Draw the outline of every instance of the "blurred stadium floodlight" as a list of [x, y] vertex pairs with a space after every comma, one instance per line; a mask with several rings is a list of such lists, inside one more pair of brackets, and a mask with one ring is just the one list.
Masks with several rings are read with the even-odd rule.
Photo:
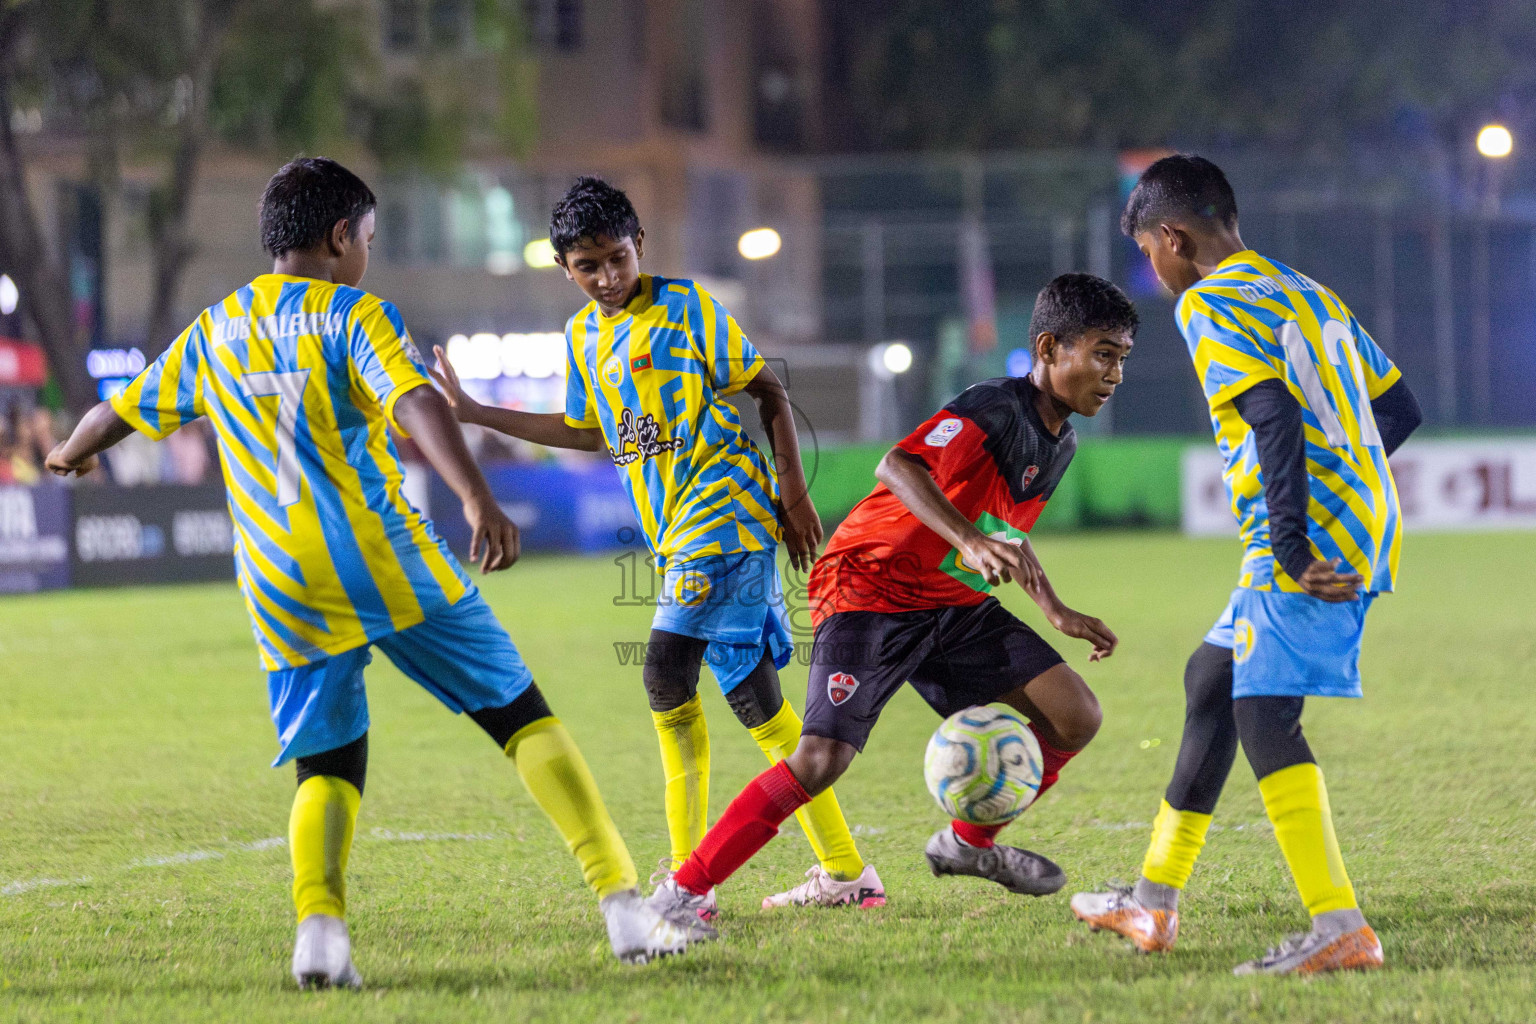
[[750, 260], [758, 260], [771, 257], [779, 252], [782, 244], [781, 235], [772, 227], [762, 227], [750, 230], [741, 235], [738, 244], [738, 250], [743, 257]]
[[523, 254], [524, 263], [531, 268], [540, 269], [552, 268], [557, 265], [553, 247], [548, 237], [531, 241], [524, 247]]
[[460, 378], [468, 380], [490, 381], [505, 378], [525, 377], [538, 380], [563, 375], [566, 367], [564, 334], [560, 332], [496, 334], [485, 332], [472, 335], [457, 334], [447, 339], [446, 350], [449, 361]]
[[8, 275], [0, 274], [0, 315], [11, 315], [17, 309], [19, 302], [19, 291], [13, 279]]
[[899, 374], [905, 373], [911, 368], [913, 361], [913, 353], [910, 347], [902, 341], [875, 344], [869, 351], [869, 368], [876, 378], [888, 380]]
[[1481, 129], [1476, 140], [1477, 149], [1485, 158], [1500, 159], [1510, 156], [1513, 148], [1513, 139], [1511, 133], [1505, 126], [1498, 124], [1489, 124]]

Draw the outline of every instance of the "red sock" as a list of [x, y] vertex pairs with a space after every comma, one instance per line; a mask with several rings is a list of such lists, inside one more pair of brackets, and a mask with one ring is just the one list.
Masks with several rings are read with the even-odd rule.
[[715, 826], [710, 829], [695, 850], [674, 875], [674, 880], [681, 888], [696, 894], [705, 894], [714, 886], [722, 883], [778, 833], [778, 825], [811, 799], [785, 762], [781, 761], [757, 777], [733, 800]]
[[1037, 801], [1058, 781], [1060, 770], [1079, 752], [1059, 750], [1047, 743], [1033, 722], [1028, 725], [1038, 741], [1042, 755], [1042, 778], [1036, 797]]
[[1005, 827], [1007, 823], [995, 825], [981, 825], [952, 820], [952, 829], [959, 838], [968, 845], [975, 847], [988, 848], [994, 846], [995, 836]]
[[[1034, 724], [1030, 722], [1029, 727], [1039, 743], [1042, 755], [1042, 776], [1036, 800], [1057, 782], [1061, 768], [1078, 752], [1062, 751], [1048, 744], [1041, 736]], [[993, 825], [979, 825], [955, 820], [951, 822], [953, 831], [964, 842], [972, 847], [989, 848], [995, 844], [995, 837], [1008, 823]]]

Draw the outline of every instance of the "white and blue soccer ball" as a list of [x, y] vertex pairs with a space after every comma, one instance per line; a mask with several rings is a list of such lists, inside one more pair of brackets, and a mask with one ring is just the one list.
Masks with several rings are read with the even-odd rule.
[[924, 761], [925, 782], [942, 810], [953, 818], [978, 825], [993, 825], [1009, 822], [1023, 812], [1037, 796], [1042, 776], [1042, 757], [1038, 741], [1020, 717], [985, 705], [962, 710], [942, 722], [929, 741]]

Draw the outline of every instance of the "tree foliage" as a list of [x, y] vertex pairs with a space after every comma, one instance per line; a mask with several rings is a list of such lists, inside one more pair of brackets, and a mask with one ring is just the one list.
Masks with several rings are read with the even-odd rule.
[[[460, 28], [445, 32], [440, 24], [411, 53], [384, 58], [374, 15], [385, 6], [328, 0], [0, 0], [0, 114], [9, 119], [13, 108], [42, 110], [51, 136], [78, 139], [87, 155], [87, 176], [111, 209], [125, 165], [153, 166], [158, 174], [149, 196], [147, 225], [155, 271], [148, 312], [147, 349], [158, 352], [176, 331], [178, 283], [195, 252], [189, 208], [208, 147], [221, 146], [281, 159], [298, 151], [367, 154], [393, 169], [414, 168], [446, 174], [470, 147], [517, 151], [531, 138], [531, 84], [517, 0], [474, 0], [431, 8], [459, 12]], [[23, 186], [28, 149], [11, 131], [0, 132], [0, 174], [0, 267], [41, 263], [22, 291], [27, 313], [62, 377], [71, 405], [80, 405], [88, 392], [80, 365], [83, 342], [72, 324], [64, 270], [40, 242], [44, 234]]]
[[942, 4], [924, 0], [842, 0], [826, 6], [830, 39], [833, 137], [872, 150], [1153, 145], [1187, 141], [1271, 144], [1327, 150], [1344, 144], [1457, 143], [1485, 117], [1530, 124], [1536, 119], [1536, 5], [1522, 0], [1043, 0], [984, 0]]

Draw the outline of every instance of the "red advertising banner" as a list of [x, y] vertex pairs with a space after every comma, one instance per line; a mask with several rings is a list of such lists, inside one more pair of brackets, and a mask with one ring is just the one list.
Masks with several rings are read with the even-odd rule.
[[42, 349], [35, 345], [10, 338], [0, 337], [0, 386], [40, 387], [45, 383], [47, 374], [46, 360]]

